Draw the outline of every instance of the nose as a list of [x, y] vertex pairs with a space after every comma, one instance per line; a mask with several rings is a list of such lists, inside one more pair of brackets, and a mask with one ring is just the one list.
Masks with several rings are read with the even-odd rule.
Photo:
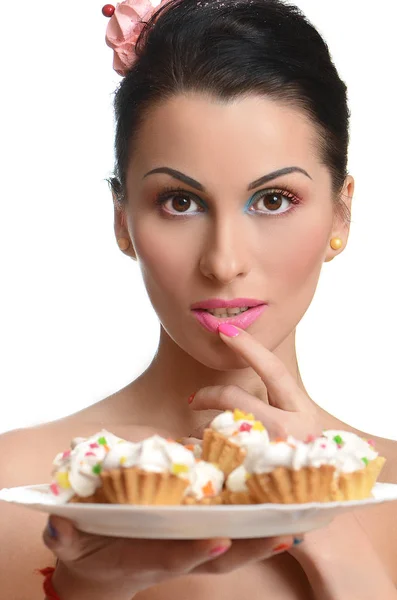
[[210, 225], [207, 235], [203, 240], [203, 248], [200, 260], [200, 269], [203, 275], [209, 279], [225, 285], [231, 283], [234, 279], [245, 277], [248, 273], [250, 269], [249, 252], [249, 242], [242, 223], [239, 219], [230, 219], [226, 220], [224, 217], [216, 222], [214, 221]]

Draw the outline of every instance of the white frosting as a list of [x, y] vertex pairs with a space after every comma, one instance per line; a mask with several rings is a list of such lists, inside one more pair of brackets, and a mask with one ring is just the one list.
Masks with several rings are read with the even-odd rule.
[[246, 483], [248, 473], [244, 465], [241, 465], [231, 472], [228, 477], [226, 483], [226, 487], [229, 491], [237, 493], [242, 492], [247, 492], [248, 490]]
[[233, 436], [229, 438], [232, 442], [242, 447], [246, 452], [246, 461], [253, 457], [257, 454], [262, 452], [264, 448], [270, 443], [268, 434], [266, 430], [262, 431], [252, 430], [249, 432], [240, 432]]
[[246, 461], [246, 465], [248, 472], [255, 473], [263, 473], [270, 472], [277, 467], [285, 467], [290, 469], [297, 470], [307, 466], [318, 467], [325, 464], [334, 464], [336, 461], [336, 457], [338, 449], [336, 443], [325, 438], [316, 438], [313, 442], [305, 443], [289, 436], [285, 442], [270, 443], [264, 450]]
[[352, 455], [362, 460], [366, 458], [369, 461], [376, 459], [378, 455], [374, 448], [368, 441], [352, 432], [339, 430], [325, 430], [322, 435], [328, 438], [328, 439], [341, 438], [342, 441], [340, 450], [340, 454], [343, 456]]
[[228, 438], [229, 441], [243, 448], [246, 452], [247, 459], [250, 457], [262, 452], [263, 448], [270, 443], [268, 432], [259, 421], [255, 421], [252, 415], [246, 415], [241, 411], [237, 410], [233, 412], [226, 411], [218, 415], [212, 422], [210, 427], [221, 434]]
[[92, 496], [100, 484], [100, 479], [99, 475], [102, 468], [102, 464], [110, 448], [124, 440], [105, 430], [103, 430], [98, 433], [88, 438], [75, 438], [71, 444], [71, 450], [58, 454], [53, 461], [53, 474], [54, 480], [51, 486], [51, 490], [59, 502], [67, 502], [76, 494], [82, 497]]
[[104, 430], [89, 438], [75, 438], [72, 443], [72, 449], [56, 456], [53, 465], [53, 472], [54, 480], [50, 487], [53, 494], [58, 502], [67, 502], [76, 494], [81, 497], [88, 497], [94, 494], [96, 490], [100, 485], [100, 474], [102, 470], [108, 470], [123, 467], [127, 468], [135, 466], [150, 472], [169, 472], [188, 480], [190, 471], [195, 468], [196, 463], [194, 454], [179, 443], [167, 440], [156, 435], [138, 443], [128, 442]]
[[[285, 442], [270, 443], [262, 452], [247, 458], [244, 463], [249, 473], [268, 473], [278, 467], [283, 467], [294, 470], [298, 470], [305, 467], [313, 467], [317, 468], [323, 465], [330, 465], [336, 468], [335, 474], [342, 472], [346, 473], [363, 469], [365, 466], [362, 458], [357, 453], [346, 448], [342, 450], [331, 436], [316, 437], [313, 441], [306, 443], [289, 436]], [[344, 435], [346, 432], [339, 432]]]
[[122, 441], [111, 448], [105, 457], [102, 464], [103, 469], [107, 470], [116, 469], [121, 466], [126, 468], [134, 466], [136, 464], [139, 453], [139, 444], [128, 441]]
[[[190, 470], [194, 468], [195, 464], [195, 459], [193, 453], [177, 442], [169, 441], [157, 435], [155, 435], [137, 444], [132, 444], [124, 450], [128, 452], [126, 456], [127, 460], [122, 466], [135, 466], [140, 468], [149, 472], [170, 472], [184, 478], [188, 478]], [[111, 454], [111, 450], [109, 459], [113, 461], [114, 457]], [[120, 456], [118, 447], [114, 452]]]
[[[230, 411], [225, 411], [214, 418], [210, 425], [211, 428], [220, 433], [226, 437], [231, 438], [240, 431], [242, 425], [247, 425], [252, 426], [259, 423], [252, 418], [245, 418], [243, 411], [235, 411], [234, 413]], [[263, 426], [263, 432], [268, 438], [266, 430]], [[240, 419], [237, 415], [241, 415]]]
[[[205, 461], [200, 460], [195, 463], [195, 466], [189, 474], [190, 486], [185, 490], [185, 495], [194, 496], [198, 501], [206, 497], [215, 496], [219, 495], [222, 489], [224, 480], [224, 474], [219, 468], [212, 464]], [[212, 490], [212, 494], [208, 492]]]

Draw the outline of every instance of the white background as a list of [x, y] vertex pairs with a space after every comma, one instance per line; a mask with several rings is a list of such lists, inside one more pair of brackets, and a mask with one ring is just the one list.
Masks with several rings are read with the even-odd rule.
[[[118, 251], [113, 233], [113, 207], [105, 180], [113, 167], [113, 134], [112, 93], [119, 79], [112, 69], [112, 51], [103, 43], [107, 20], [101, 15], [101, 0], [66, 2], [18, 0], [2, 10], [1, 57], [1, 150], [0, 257], [1, 272], [0, 315], [0, 432], [41, 422], [75, 412], [124, 386], [149, 362], [158, 341], [158, 322], [144, 291], [137, 265]], [[376, 435], [397, 439], [395, 339], [397, 333], [395, 276], [397, 207], [395, 173], [397, 126], [394, 94], [396, 45], [395, 22], [391, 14], [396, 0], [365, 1], [349, 0], [298, 0], [298, 3], [326, 38], [342, 78], [348, 83], [352, 116], [350, 170], [357, 180], [349, 248], [333, 262], [325, 265], [317, 294], [298, 331], [298, 350], [303, 377], [311, 396], [327, 410], [352, 425]]]

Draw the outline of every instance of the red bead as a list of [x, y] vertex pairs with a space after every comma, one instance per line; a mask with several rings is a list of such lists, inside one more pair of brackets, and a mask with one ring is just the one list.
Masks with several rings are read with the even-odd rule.
[[252, 427], [252, 425], [248, 423], [242, 423], [240, 427], [239, 426], [239, 431], [242, 432], [247, 432], [251, 431]]
[[115, 11], [115, 7], [114, 6], [110, 4], [105, 4], [102, 9], [102, 13], [104, 16], [109, 18], [112, 17]]

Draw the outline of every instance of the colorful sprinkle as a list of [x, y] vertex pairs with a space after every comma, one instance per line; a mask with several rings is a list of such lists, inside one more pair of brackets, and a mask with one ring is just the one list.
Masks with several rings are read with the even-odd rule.
[[369, 461], [366, 457], [363, 457], [362, 460], [366, 466], [368, 465]]
[[239, 428], [239, 432], [250, 432], [253, 427], [253, 425], [249, 423], [245, 422], [241, 424]]
[[62, 458], [63, 459], [69, 458], [71, 454], [71, 450], [68, 450], [64, 452], [63, 451]]
[[323, 449], [326, 449], [327, 447], [325, 443], [324, 443], [319, 446]]
[[127, 462], [127, 458], [124, 456], [120, 458], [120, 464], [123, 465]]
[[253, 430], [258, 431], [264, 431], [266, 429], [263, 424], [259, 421], [255, 421], [253, 425]]
[[185, 448], [191, 451], [194, 451], [195, 448], [194, 444], [189, 444], [185, 446]]
[[234, 421], [245, 420], [251, 421], [255, 421], [255, 417], [250, 413], [246, 413], [238, 409], [234, 409], [233, 415]]
[[69, 477], [67, 472], [58, 472], [55, 476], [55, 478], [60, 487], [64, 489], [68, 489], [71, 488], [70, 482], [69, 481]]
[[207, 481], [209, 482], [204, 486], [202, 488], [203, 494], [206, 496], [213, 496], [215, 495], [215, 491], [213, 485], [211, 481]]
[[309, 434], [306, 439], [305, 443], [308, 443], [306, 444], [313, 442], [316, 438], [316, 436], [312, 434]]
[[99, 445], [96, 443], [92, 443], [88, 445], [90, 446], [88, 447], [93, 448], [99, 448]]
[[96, 456], [95, 453], [91, 452], [86, 452], [85, 455], [85, 457], [90, 456]]
[[367, 440], [367, 442], [371, 447], [375, 448], [375, 441], [371, 439], [372, 440]]
[[98, 440], [98, 444], [101, 445], [107, 446], [107, 442], [105, 437], [100, 437]]
[[345, 443], [340, 435], [336, 435], [335, 437], [334, 435], [333, 441], [340, 447]]
[[100, 474], [102, 470], [102, 467], [99, 463], [92, 468], [92, 472], [96, 475], [100, 475]]
[[57, 496], [59, 495], [60, 491], [59, 487], [56, 483], [52, 483], [50, 486], [50, 489], [53, 494]]
[[180, 464], [174, 463], [171, 468], [171, 472], [176, 475], [181, 473], [185, 473], [189, 471], [189, 467], [188, 466], [183, 464]]

